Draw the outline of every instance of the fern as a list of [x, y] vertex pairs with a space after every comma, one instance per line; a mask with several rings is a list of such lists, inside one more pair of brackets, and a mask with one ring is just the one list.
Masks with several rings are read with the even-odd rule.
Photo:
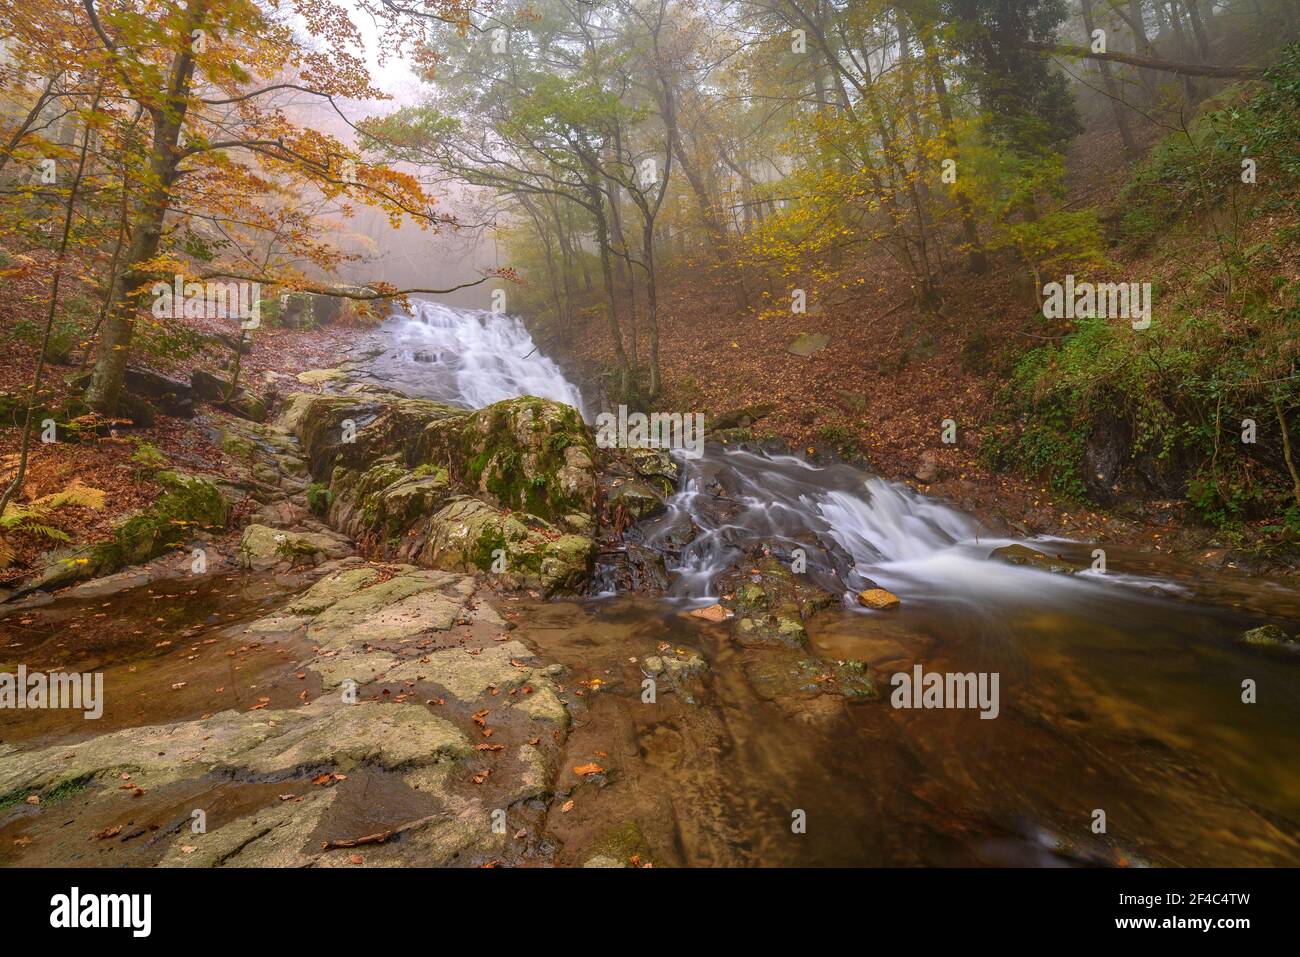
[[104, 491], [75, 482], [63, 490], [39, 498], [26, 505], [11, 502], [7, 504], [0, 518], [0, 569], [7, 569], [17, 556], [9, 536], [24, 534], [65, 543], [72, 540], [66, 532], [43, 521], [51, 511], [68, 506], [80, 506], [96, 510], [104, 508], [106, 495]]
[[60, 491], [33, 501], [32, 506], [41, 508], [48, 511], [65, 506], [80, 506], [96, 510], [103, 509], [106, 496], [103, 490], [83, 485], [76, 481], [72, 485]]

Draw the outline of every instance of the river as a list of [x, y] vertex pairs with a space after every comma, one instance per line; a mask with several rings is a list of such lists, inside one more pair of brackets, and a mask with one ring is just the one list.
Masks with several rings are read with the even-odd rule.
[[[674, 581], [665, 600], [613, 596], [532, 608], [519, 617], [525, 638], [577, 670], [623, 678], [625, 691], [593, 709], [587, 734], [635, 740], [645, 787], [671, 796], [683, 863], [1300, 865], [1300, 659], [1244, 646], [1236, 640], [1244, 629], [1268, 620], [1293, 630], [1300, 617], [1300, 596], [1293, 590], [1106, 543], [1028, 542], [1086, 566], [1078, 575], [1056, 575], [988, 560], [991, 549], [1011, 543], [945, 504], [842, 464], [819, 468], [799, 458], [709, 446], [698, 460], [683, 460], [684, 477], [665, 514], [643, 524], [638, 537], [652, 547], [689, 519], [696, 537], [669, 561]], [[827, 716], [790, 713], [756, 694], [748, 678], [766, 654], [728, 641], [725, 627], [682, 622], [681, 607], [711, 603], [716, 580], [760, 544], [806, 548], [811, 566], [832, 574], [847, 601], [811, 619], [811, 649], [823, 658], [865, 660], [886, 677], [921, 664], [926, 671], [998, 673], [1002, 706], [998, 719], [982, 721], [973, 710], [901, 710], [880, 702], [847, 707]], [[591, 410], [515, 318], [426, 304], [412, 318], [390, 319], [391, 345], [371, 368], [390, 387], [471, 407], [527, 391]], [[636, 639], [700, 644], [714, 668], [708, 699], [664, 722], [643, 713], [626, 659]], [[868, 612], [851, 601], [852, 592], [873, 581], [902, 598], [896, 611]], [[796, 808], [809, 813], [808, 834], [794, 836], [788, 822]], [[1257, 703], [1241, 701], [1245, 680], [1256, 683]], [[1105, 550], [1105, 572], [1091, 568], [1099, 543]], [[1105, 812], [1106, 832], [1094, 833], [1097, 810]]]
[[[582, 863], [565, 855], [581, 836], [636, 822], [636, 838], [666, 864], [815, 865], [1235, 866], [1300, 864], [1300, 655], [1243, 645], [1237, 639], [1245, 628], [1272, 621], [1294, 631], [1300, 618], [1300, 594], [1290, 588], [1107, 543], [1044, 541], [1023, 543], [1086, 566], [1068, 576], [989, 560], [990, 551], [1014, 541], [932, 498], [849, 467], [709, 444], [699, 459], [681, 459], [682, 477], [665, 513], [640, 524], [630, 536], [667, 554], [672, 587], [659, 599], [608, 592], [580, 600], [507, 599], [517, 636], [600, 692], [584, 696], [575, 711], [565, 764], [607, 754], [620, 772], [582, 813], [552, 825], [555, 864]], [[381, 331], [381, 351], [358, 364], [360, 377], [394, 389], [471, 408], [525, 393], [568, 402], [591, 418], [595, 407], [538, 348], [518, 319], [421, 302], [413, 316], [391, 317]], [[845, 599], [809, 620], [809, 651], [823, 662], [865, 661], [877, 674], [881, 697], [859, 702], [817, 691], [819, 676], [790, 684], [809, 652], [749, 647], [733, 640], [728, 626], [685, 614], [716, 601], [719, 579], [741, 567], [763, 546], [783, 561], [802, 548], [812, 576]], [[890, 676], [923, 672], [998, 675], [999, 703], [993, 720], [970, 708], [895, 708], [891, 703]], [[645, 658], [666, 647], [698, 651], [710, 665], [694, 695], [664, 695], [650, 706], [642, 698]], [[99, 608], [123, 635], [150, 619], [149, 602], [126, 594]], [[898, 595], [902, 607], [881, 613], [860, 608], [852, 596], [873, 583]], [[213, 614], [210, 604], [166, 622], [171, 630], [200, 625]], [[260, 591], [241, 600], [262, 615], [277, 594]], [[67, 618], [91, 612], [65, 601], [52, 607]], [[1243, 682], [1254, 682], [1256, 702], [1243, 702]], [[1105, 571], [1091, 569], [1098, 546], [1105, 551]]]

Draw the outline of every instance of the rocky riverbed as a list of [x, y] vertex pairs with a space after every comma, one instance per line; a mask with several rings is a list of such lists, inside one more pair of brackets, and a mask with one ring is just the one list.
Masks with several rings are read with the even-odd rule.
[[[601, 450], [572, 406], [528, 395], [469, 410], [382, 387], [345, 368], [307, 376], [329, 391], [281, 394], [266, 421], [209, 408], [196, 419], [236, 466], [232, 475], [165, 469], [169, 497], [127, 523], [85, 564], [58, 560], [0, 609], [0, 671], [102, 673], [107, 707], [97, 721], [68, 710], [5, 711], [0, 718], [0, 864], [177, 866], [876, 864], [1296, 864], [1300, 778], [1285, 757], [1297, 714], [1293, 592], [1113, 548], [1107, 580], [1091, 573], [1085, 545], [958, 542], [966, 533], [953, 512], [877, 482], [845, 467], [818, 470], [730, 431], [712, 434], [722, 452], [689, 471], [659, 450]], [[890, 702], [890, 677], [914, 669], [1000, 674], [1003, 699], [995, 722], [970, 711], [897, 709]], [[1259, 706], [1241, 704], [1243, 679], [1260, 686]], [[1091, 828], [1096, 808], [1109, 814], [1109, 831]]]

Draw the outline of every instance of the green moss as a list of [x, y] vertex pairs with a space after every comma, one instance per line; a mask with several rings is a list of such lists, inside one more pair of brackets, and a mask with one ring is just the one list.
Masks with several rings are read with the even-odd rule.
[[628, 864], [635, 856], [642, 864], [651, 863], [650, 850], [637, 820], [632, 819], [614, 826], [604, 832], [593, 847], [591, 855], [603, 855]]
[[415, 468], [412, 472], [413, 477], [418, 478], [432, 477], [443, 482], [449, 482], [449, 478], [448, 469], [444, 466], [437, 466], [431, 463], [425, 463]]
[[250, 460], [254, 458], [256, 451], [256, 446], [250, 439], [233, 432], [227, 431], [222, 433], [219, 444], [222, 451], [234, 458], [244, 460]]
[[115, 529], [112, 538], [92, 549], [91, 558], [98, 574], [108, 573], [126, 565], [144, 562], [181, 543], [193, 528], [224, 528], [228, 518], [228, 506], [215, 486], [202, 479], [169, 471], [159, 471], [154, 479], [167, 490], [149, 508], [125, 521]]
[[324, 516], [328, 511], [333, 499], [333, 495], [330, 488], [321, 483], [313, 482], [306, 487], [305, 494], [310, 511], [317, 516]]
[[[49, 806], [69, 798], [89, 788], [93, 778], [92, 774], [65, 780], [44, 792], [39, 792], [41, 799], [41, 806]], [[34, 791], [30, 788], [20, 788], [0, 796], [0, 814], [21, 803]]]

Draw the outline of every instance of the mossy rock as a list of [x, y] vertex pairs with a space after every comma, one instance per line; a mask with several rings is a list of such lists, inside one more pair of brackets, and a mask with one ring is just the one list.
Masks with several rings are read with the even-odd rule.
[[431, 517], [446, 503], [452, 492], [445, 468], [423, 473], [407, 469], [391, 458], [385, 458], [364, 472], [336, 467], [329, 490], [331, 501], [328, 514], [330, 523], [355, 538], [368, 534], [382, 543], [420, 532]]
[[851, 700], [870, 700], [879, 698], [879, 688], [869, 666], [859, 661], [833, 662], [811, 657], [804, 657], [776, 651], [761, 651], [743, 665], [746, 679], [758, 697], [770, 701], [781, 699], [809, 699], [824, 694], [835, 694]]
[[1269, 624], [1261, 626], [1245, 631], [1240, 635], [1239, 640], [1244, 644], [1263, 647], [1285, 648], [1296, 649], [1300, 647], [1295, 640], [1289, 637], [1279, 626]]
[[595, 551], [595, 542], [587, 536], [566, 534], [539, 517], [520, 513], [504, 513], [476, 499], [458, 495], [429, 521], [426, 543], [417, 560], [423, 566], [458, 571], [481, 571], [496, 573], [507, 587], [538, 589], [547, 594], [580, 590], [589, 578]]
[[125, 566], [144, 562], [184, 542], [194, 531], [225, 528], [229, 515], [229, 505], [216, 486], [206, 479], [173, 471], [159, 471], [154, 479], [166, 489], [150, 507], [130, 517], [116, 527], [110, 540], [96, 546], [92, 551], [92, 562], [96, 574], [106, 574]]
[[256, 444], [246, 436], [230, 430], [223, 430], [220, 435], [218, 445], [223, 452], [233, 458], [243, 461], [251, 460], [255, 456], [257, 449]]
[[528, 396], [496, 403], [474, 413], [463, 423], [448, 419], [427, 425], [416, 446], [414, 464], [428, 463], [447, 467], [454, 482], [499, 507], [524, 512], [572, 527], [567, 515], [594, 515], [596, 492], [596, 450], [590, 431], [574, 408], [555, 401]]
[[993, 549], [988, 558], [1009, 564], [1024, 567], [1031, 567], [1057, 574], [1074, 574], [1083, 567], [1070, 562], [1058, 556], [1054, 558], [1024, 545], [1014, 544]]
[[319, 481], [328, 477], [336, 466], [364, 470], [382, 457], [396, 455], [409, 467], [416, 465], [411, 454], [423, 430], [433, 422], [466, 420], [470, 413], [436, 402], [368, 391], [349, 395], [294, 393], [287, 397], [278, 420], [280, 425], [297, 436], [306, 455], [312, 475]]
[[735, 612], [731, 622], [732, 634], [738, 641], [747, 645], [777, 645], [795, 648], [806, 647], [808, 639], [804, 623], [819, 611], [836, 603], [839, 599], [807, 578], [796, 574], [776, 558], [766, 557], [753, 564], [745, 562], [719, 580], [719, 588], [726, 597], [721, 604]]
[[633, 858], [643, 865], [653, 863], [649, 846], [638, 822], [634, 818], [613, 826], [603, 832], [590, 849], [588, 864], [594, 861], [602, 862], [595, 866], [614, 866], [620, 867], [629, 866]]
[[337, 368], [315, 369], [296, 374], [297, 381], [302, 384], [315, 386], [333, 382], [345, 381], [349, 378], [346, 373]]
[[610, 511], [621, 509], [634, 520], [638, 521], [661, 513], [666, 509], [664, 495], [651, 486], [647, 481], [636, 480], [623, 483], [609, 492], [607, 500]]
[[352, 549], [341, 539], [330, 534], [281, 530], [258, 524], [252, 524], [245, 528], [238, 551], [238, 562], [243, 567], [256, 570], [263, 570], [287, 561], [294, 565], [318, 563], [325, 560], [341, 558], [351, 553]]

